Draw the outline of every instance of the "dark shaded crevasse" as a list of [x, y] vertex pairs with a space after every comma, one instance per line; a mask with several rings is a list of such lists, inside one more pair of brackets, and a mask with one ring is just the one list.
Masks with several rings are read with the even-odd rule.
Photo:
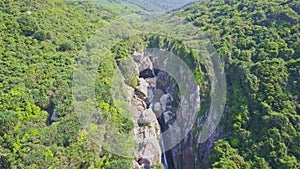
[[55, 105], [51, 99], [50, 102], [50, 103], [48, 107], [44, 109], [43, 110], [48, 112], [47, 125], [51, 125], [52, 123], [57, 121], [58, 119], [58, 117], [55, 112]]
[[[144, 69], [146, 70], [141, 71], [139, 77], [140, 78], [145, 78], [143, 79], [150, 78], [154, 78], [155, 77], [153, 74], [152, 70], [148, 69]], [[156, 76], [159, 71], [158, 69], [154, 69], [154, 72]]]
[[[179, 97], [173, 95], [176, 95], [174, 88], [175, 85], [173, 84], [174, 82], [176, 83], [172, 77], [167, 73], [161, 70], [155, 69], [153, 71], [149, 69], [147, 69], [140, 72], [139, 78], [144, 78], [144, 79], [157, 77], [157, 80], [156, 89], [152, 90], [160, 90], [162, 93], [159, 94], [167, 94], [167, 93], [171, 94], [173, 98], [175, 98], [174, 102], [179, 102]], [[167, 150], [169, 151], [164, 152], [166, 157], [168, 168], [169, 169], [175, 169], [175, 166], [173, 162], [174, 160], [172, 154], [172, 150]], [[168, 122], [165, 122], [163, 117], [162, 114], [159, 116], [157, 116], [157, 119], [161, 129], [161, 132], [167, 131], [169, 127], [167, 123]], [[164, 160], [164, 154], [162, 154], [161, 160], [163, 164], [165, 163]], [[174, 106], [174, 107], [169, 110], [175, 112], [176, 106]], [[156, 98], [155, 93], [153, 97]], [[161, 96], [156, 96], [159, 97]]]

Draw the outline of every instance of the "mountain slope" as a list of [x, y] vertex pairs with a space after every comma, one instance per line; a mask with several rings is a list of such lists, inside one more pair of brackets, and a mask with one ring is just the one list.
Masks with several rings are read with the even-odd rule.
[[82, 128], [73, 109], [71, 90], [71, 84], [74, 58], [78, 55], [88, 38], [111, 19], [116, 16], [111, 13], [92, 4], [81, 5], [68, 3], [62, 0], [52, 0], [42, 1], [38, 0], [30, 1], [16, 0], [18, 1], [0, 1], [0, 8], [0, 122], [0, 168], [91, 168], [112, 167], [118, 168], [122, 166], [128, 169], [131, 165], [131, 160], [123, 159], [102, 151], [100, 147], [88, 139], [88, 135]]
[[300, 120], [299, 79], [300, 66], [299, 51], [300, 29], [299, 2], [282, 0], [270, 1], [244, 1], [227, 0], [223, 1], [208, 1], [187, 7], [178, 12], [178, 15], [183, 16], [208, 35], [216, 48], [220, 57], [224, 59], [227, 77], [227, 104], [231, 110], [226, 112], [219, 128], [222, 134], [216, 134], [220, 140], [214, 143], [214, 148], [210, 155], [209, 162], [207, 162], [208, 154], [203, 156], [204, 148], [213, 148], [206, 143], [197, 145], [199, 166], [203, 168], [209, 167], [216, 168], [299, 168], [300, 152], [300, 128], [299, 124]]
[[[38, 0], [25, 1], [21, 0], [5, 0], [0, 2], [0, 147], [0, 168], [106, 168], [111, 169], [132, 168], [132, 159], [119, 157], [104, 150], [89, 139], [89, 134], [81, 126], [74, 111], [71, 87], [74, 59], [84, 46], [89, 37], [93, 36], [98, 29], [116, 18], [120, 14], [143, 11], [163, 11], [180, 7], [186, 1], [148, 1], [146, 6], [139, 1], [125, 0], [119, 2], [106, 0], [99, 7], [90, 1]], [[175, 158], [168, 153], [168, 160], [181, 167], [183, 163], [196, 164], [195, 168], [300, 168], [300, 81], [300, 2], [288, 0], [253, 0], [212, 0], [210, 1], [198, 2], [173, 13], [185, 18], [187, 22], [191, 22], [210, 38], [224, 64], [227, 81], [227, 109], [216, 132], [204, 143], [196, 143], [200, 136], [201, 126], [197, 124], [186, 140], [192, 139], [194, 143], [182, 147], [193, 151], [197, 159], [184, 158], [181, 151]], [[113, 105], [109, 94], [110, 82], [116, 70], [116, 55], [120, 58], [128, 56], [148, 43], [151, 47], [173, 49], [179, 53], [184, 53], [193, 58], [186, 57], [184, 62], [194, 64], [193, 59], [198, 60], [194, 53], [177, 41], [175, 37], [153, 36], [149, 35], [148, 39], [141, 36], [125, 40], [113, 48], [111, 53], [105, 56], [99, 70], [97, 98], [99, 102], [99, 107], [107, 112], [106, 116], [112, 119], [113, 126], [129, 138], [131, 137], [132, 124], [120, 106]], [[204, 102], [199, 117], [204, 119], [209, 103]], [[207, 88], [201, 88], [202, 96], [206, 96]], [[202, 82], [202, 78], [195, 69], [198, 80]], [[119, 144], [122, 151], [126, 148]], [[136, 81], [132, 81], [132, 86], [136, 85]], [[125, 80], [131, 81], [131, 77]]]

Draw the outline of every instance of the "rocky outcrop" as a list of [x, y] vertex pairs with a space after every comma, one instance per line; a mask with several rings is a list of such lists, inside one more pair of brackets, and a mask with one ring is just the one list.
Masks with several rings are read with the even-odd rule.
[[[183, 124], [186, 122], [191, 122], [196, 119], [189, 119], [194, 116], [189, 116], [189, 113], [197, 113], [200, 107], [199, 86], [195, 86], [188, 84], [191, 86], [186, 87], [188, 90], [188, 98], [184, 94], [180, 95], [178, 93], [178, 86], [176, 86], [176, 82], [174, 85], [174, 79], [164, 72], [159, 72], [157, 78], [157, 86], [163, 90], [167, 93], [160, 98], [160, 102], [162, 107], [163, 115], [163, 122], [162, 126], [163, 130], [171, 130], [165, 139], [167, 144], [172, 145], [176, 145], [167, 152], [169, 168], [182, 169], [188, 168], [191, 169], [195, 168], [196, 166], [195, 162], [196, 156], [193, 151], [193, 137], [190, 131], [188, 130], [192, 129], [186, 126], [189, 124]], [[180, 75], [179, 76], [183, 79], [187, 79], [186, 74], [179, 71]], [[174, 138], [180, 138], [184, 133], [188, 134], [177, 144], [178, 140]], [[175, 121], [178, 117], [182, 121]]]
[[[135, 141], [139, 144], [138, 149], [138, 153], [135, 155], [134, 168], [138, 169], [149, 168], [154, 164], [162, 162], [167, 163], [168, 168], [181, 169], [187, 168], [192, 169], [196, 168], [196, 162], [200, 155], [193, 152], [193, 146], [195, 142], [195, 137], [201, 137], [201, 134], [193, 135], [191, 131], [202, 124], [201, 120], [196, 122], [196, 126], [191, 130], [190, 124], [185, 124], [185, 122], [190, 122], [195, 120], [195, 116], [190, 116], [190, 112], [196, 114], [200, 107], [200, 91], [199, 86], [194, 83], [188, 83], [191, 77], [185, 71], [183, 67], [176, 68], [179, 79], [186, 91], [180, 95], [178, 85], [174, 78], [162, 70], [157, 70], [151, 54], [144, 52], [135, 52], [132, 56], [135, 63], [132, 65], [132, 69], [137, 69], [141, 72], [138, 78], [138, 85], [134, 88], [127, 86], [127, 90], [130, 95], [130, 104], [132, 108], [133, 115], [133, 119], [135, 126], [133, 132]], [[212, 147], [212, 144], [217, 137], [217, 136], [202, 144], [197, 144], [198, 150], [204, 153], [205, 157], [200, 157], [203, 159], [207, 158]], [[163, 138], [164, 141], [160, 144], [161, 133], [167, 130], [171, 130]], [[164, 147], [168, 148], [168, 152], [164, 152]], [[169, 148], [171, 144], [174, 147]], [[181, 122], [177, 120], [181, 118]]]
[[139, 99], [134, 93], [132, 89], [131, 108], [131, 110], [133, 114], [134, 128], [133, 133], [135, 141], [138, 143], [138, 153], [134, 155], [136, 160], [134, 165], [137, 166], [134, 168], [150, 168], [151, 165], [158, 163], [160, 163], [161, 156], [161, 152], [160, 148], [159, 139], [160, 132], [159, 125], [157, 121], [156, 116], [152, 110], [151, 109], [147, 109], [145, 104], [143, 100]]
[[[146, 79], [135, 77], [138, 78], [138, 84], [135, 88], [128, 86], [127, 84], [125, 88], [128, 94], [127, 101], [129, 104], [133, 115], [132, 119], [134, 123], [133, 135], [135, 140], [138, 145], [137, 149], [139, 149], [135, 155], [135, 160], [133, 164], [134, 169], [150, 169], [152, 166], [161, 162], [161, 154], [162, 154], [159, 141], [160, 139], [160, 127], [155, 114], [151, 108], [149, 108], [149, 102], [146, 100], [149, 96], [149, 85], [152, 85]], [[147, 69], [153, 69], [152, 64], [149, 58], [144, 58], [143, 53], [139, 53], [135, 52], [133, 59], [137, 63], [133, 65], [133, 69], [140, 69], [138, 70]]]

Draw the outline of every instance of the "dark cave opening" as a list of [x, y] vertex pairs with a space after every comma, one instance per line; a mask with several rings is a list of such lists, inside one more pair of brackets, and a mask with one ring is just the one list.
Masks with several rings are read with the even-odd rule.
[[139, 77], [140, 78], [144, 78], [145, 79], [150, 78], [154, 78], [156, 74], [157, 75], [160, 71], [159, 69], [155, 69], [155, 67], [153, 72], [151, 69], [146, 69], [140, 72]]

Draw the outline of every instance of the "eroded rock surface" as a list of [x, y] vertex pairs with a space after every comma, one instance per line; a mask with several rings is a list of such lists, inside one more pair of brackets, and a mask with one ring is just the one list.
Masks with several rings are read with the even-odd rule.
[[[199, 85], [187, 84], [191, 77], [184, 71], [182, 67], [178, 66], [178, 75], [180, 78], [180, 82], [185, 82], [181, 85], [187, 89], [186, 94], [188, 95], [180, 95], [177, 82], [167, 73], [161, 70], [156, 69], [152, 62], [152, 57], [149, 53], [141, 52], [135, 52], [132, 56], [135, 63], [132, 65], [132, 69], [137, 69], [141, 72], [138, 78], [138, 85], [134, 88], [126, 86], [128, 93], [130, 93], [129, 100], [133, 114], [134, 128], [133, 132], [135, 141], [139, 144], [138, 148], [138, 152], [135, 156], [134, 168], [141, 169], [151, 168], [154, 164], [161, 163], [163, 157], [167, 157], [167, 162], [170, 168], [180, 169], [185, 168], [191, 169], [195, 168], [196, 155], [192, 152], [193, 142], [193, 137], [190, 131], [191, 127], [188, 127], [189, 124], [184, 124], [196, 120], [188, 113], [197, 113], [200, 107], [200, 100]], [[164, 147], [168, 147], [170, 145], [176, 145], [169, 150], [165, 156], [164, 152], [161, 150], [160, 139], [160, 134], [166, 130], [170, 130], [168, 135], [164, 136]], [[177, 121], [178, 117], [182, 121]]]
[[[138, 80], [138, 84], [134, 89], [127, 84], [125, 88], [127, 92], [128, 96], [128, 102], [131, 108], [131, 112], [133, 113], [133, 117], [134, 127], [133, 132], [134, 138], [138, 145], [138, 151], [135, 155], [135, 160], [133, 164], [134, 169], [150, 169], [154, 165], [161, 162], [161, 154], [162, 154], [159, 142], [160, 132], [160, 127], [155, 114], [151, 108], [149, 108], [149, 95], [151, 95], [151, 92], [149, 92], [149, 87], [155, 83], [153, 79], [138, 78], [137, 76]], [[133, 64], [133, 69], [138, 69], [141, 71], [145, 69], [150, 71], [153, 67], [151, 61], [149, 57], [144, 57], [144, 54], [136, 52], [133, 54], [133, 58], [136, 64]]]

